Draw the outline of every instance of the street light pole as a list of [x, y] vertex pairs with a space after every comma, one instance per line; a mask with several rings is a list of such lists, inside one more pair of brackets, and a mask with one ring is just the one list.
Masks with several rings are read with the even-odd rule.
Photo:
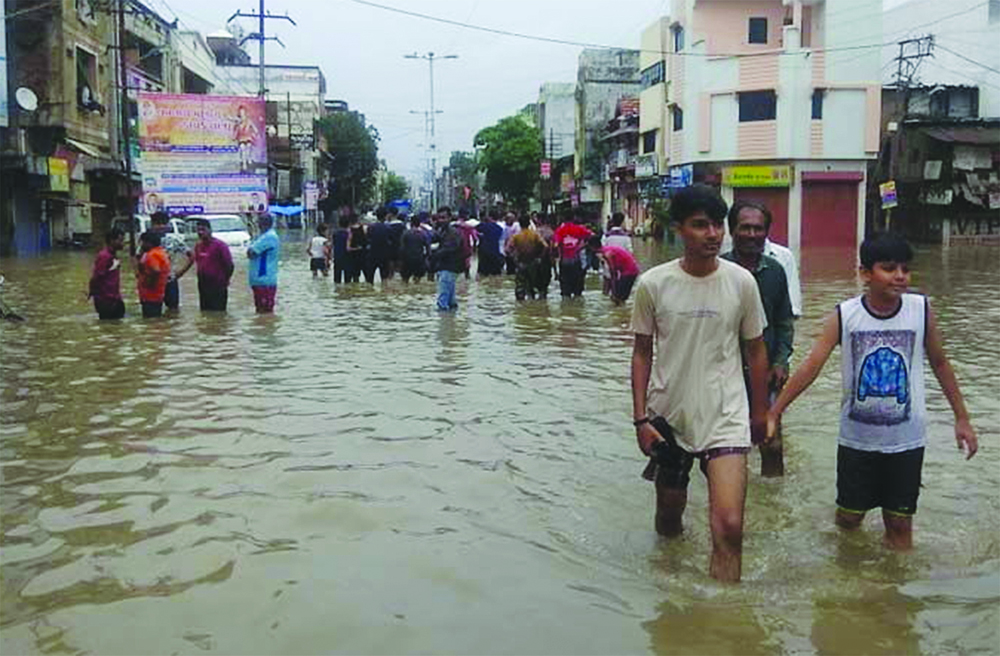
[[436, 183], [436, 152], [435, 129], [435, 117], [436, 111], [434, 105], [434, 63], [435, 59], [457, 59], [458, 55], [437, 55], [433, 52], [429, 52], [424, 55], [420, 55], [416, 53], [409, 55], [404, 55], [404, 58], [411, 59], [422, 59], [428, 61], [429, 69], [430, 95], [429, 93], [430, 107], [429, 114], [430, 136], [431, 166], [431, 211], [435, 211], [437, 202]]

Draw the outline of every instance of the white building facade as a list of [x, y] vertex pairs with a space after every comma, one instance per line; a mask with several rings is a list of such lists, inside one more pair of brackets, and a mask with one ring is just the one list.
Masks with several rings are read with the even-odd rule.
[[[640, 131], [645, 135], [655, 129], [660, 171], [685, 185], [690, 179], [719, 185], [726, 201], [751, 200], [766, 204], [774, 216], [771, 237], [798, 252], [804, 247], [856, 247], [864, 235], [866, 164], [879, 153], [882, 17], [880, 0], [677, 0], [674, 15], [648, 28], [642, 41], [664, 44], [662, 82], [644, 89], [642, 99], [651, 105], [641, 109]], [[644, 73], [657, 63], [644, 58]]]

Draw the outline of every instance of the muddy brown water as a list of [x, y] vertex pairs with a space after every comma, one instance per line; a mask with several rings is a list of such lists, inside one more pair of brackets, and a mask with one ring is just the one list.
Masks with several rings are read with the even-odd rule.
[[[761, 480], [757, 455], [750, 459], [743, 585], [723, 587], [707, 577], [709, 542], [704, 481], [693, 476], [685, 536], [668, 543], [652, 533], [652, 487], [638, 476], [643, 464], [630, 426], [628, 308], [612, 308], [592, 276], [583, 300], [514, 303], [512, 279], [459, 282], [460, 311], [452, 317], [435, 313], [431, 284], [340, 287], [310, 277], [301, 235], [287, 235], [276, 317], [255, 317], [240, 257], [226, 316], [200, 314], [193, 277], [184, 278], [179, 316], [141, 321], [127, 270], [123, 277], [130, 316], [118, 323], [99, 323], [83, 296], [92, 255], [72, 252], [1, 261], [4, 296], [28, 321], [0, 326], [0, 653], [185, 654], [453, 653], [458, 654], [997, 654], [1000, 638], [1000, 257], [991, 249], [920, 249], [913, 286], [930, 295], [980, 437], [981, 453], [966, 463], [954, 446], [949, 408], [932, 376], [929, 381], [930, 432], [912, 554], [892, 554], [882, 549], [880, 519], [873, 513], [858, 534], [842, 535], [832, 526], [840, 354], [786, 416], [786, 477]], [[859, 292], [852, 253], [803, 253], [805, 316], [796, 326], [797, 361], [836, 302]], [[673, 256], [672, 247], [636, 242], [645, 268]]]

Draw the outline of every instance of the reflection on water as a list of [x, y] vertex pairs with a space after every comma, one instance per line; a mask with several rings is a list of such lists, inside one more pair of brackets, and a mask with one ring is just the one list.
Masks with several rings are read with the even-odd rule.
[[[613, 308], [591, 278], [584, 299], [514, 304], [512, 280], [458, 281], [460, 312], [441, 316], [433, 308], [433, 283], [341, 286], [311, 278], [299, 243], [290, 239], [274, 317], [256, 317], [240, 261], [227, 315], [199, 314], [193, 278], [183, 278], [180, 315], [142, 322], [133, 299], [124, 322], [98, 323], [84, 296], [90, 256], [74, 253], [3, 262], [5, 299], [29, 321], [0, 326], [0, 653], [589, 653], [738, 654], [993, 653], [1000, 637], [1000, 470], [999, 463], [1000, 266], [994, 249], [920, 250], [913, 285], [931, 297], [981, 439], [981, 454], [967, 463], [955, 449], [948, 406], [933, 380], [929, 386], [930, 432], [913, 554], [885, 553], [876, 512], [856, 534], [842, 535], [832, 525], [840, 354], [786, 417], [787, 476], [779, 481], [750, 476], [743, 586], [719, 587], [707, 577], [707, 494], [700, 476], [692, 484], [685, 536], [664, 543], [652, 533], [652, 487], [638, 476], [643, 464], [628, 419], [629, 307]], [[799, 360], [836, 302], [859, 291], [854, 253], [815, 251], [802, 256], [806, 315], [796, 327]], [[645, 241], [636, 246], [647, 267], [668, 257], [671, 252]]]

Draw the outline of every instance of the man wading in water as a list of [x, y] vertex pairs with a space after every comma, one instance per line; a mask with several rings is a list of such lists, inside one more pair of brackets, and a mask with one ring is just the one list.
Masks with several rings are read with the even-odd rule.
[[[671, 221], [684, 246], [684, 256], [646, 271], [638, 281], [632, 320], [635, 337], [631, 368], [634, 425], [640, 450], [652, 459], [643, 476], [654, 480], [656, 492], [655, 528], [662, 536], [675, 536], [682, 531], [682, 517], [686, 504], [689, 473], [696, 458], [708, 482], [710, 525], [713, 545], [709, 573], [714, 578], [725, 581], [741, 580], [743, 517], [747, 479], [747, 456], [752, 442], [765, 438], [767, 355], [762, 335], [766, 322], [756, 282], [750, 273], [735, 263], [718, 259], [727, 209], [725, 202], [709, 186], [697, 185], [680, 191], [671, 202]], [[741, 350], [750, 372], [752, 411], [749, 405], [742, 371]]]

